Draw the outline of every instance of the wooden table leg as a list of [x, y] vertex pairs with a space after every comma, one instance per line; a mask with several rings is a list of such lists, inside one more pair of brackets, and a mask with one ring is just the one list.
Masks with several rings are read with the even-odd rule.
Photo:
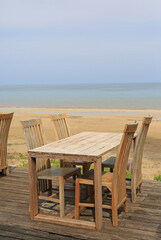
[[[49, 188], [48, 192], [48, 196], [52, 195], [52, 180], [47, 180], [47, 185]], [[49, 160], [48, 158], [47, 163], [47, 168], [51, 168], [50, 158]]]
[[60, 208], [60, 217], [64, 217], [65, 213], [65, 207], [64, 192], [64, 183], [65, 181], [63, 177], [59, 177], [59, 194]]
[[30, 201], [29, 205], [30, 204], [29, 208], [30, 210], [30, 214], [31, 220], [34, 220], [34, 218], [38, 213], [38, 203], [37, 186], [37, 181], [36, 164], [36, 158], [34, 158], [30, 157], [30, 154], [28, 159], [29, 165], [29, 185], [30, 197]]
[[97, 160], [94, 164], [94, 180], [95, 196], [95, 216], [96, 226], [96, 230], [101, 230], [102, 226], [102, 182], [101, 165], [102, 160], [101, 158]]

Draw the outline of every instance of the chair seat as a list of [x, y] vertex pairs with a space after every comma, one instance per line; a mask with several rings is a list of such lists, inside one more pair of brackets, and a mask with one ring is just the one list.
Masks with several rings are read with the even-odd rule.
[[114, 168], [115, 163], [116, 159], [117, 158], [113, 156], [105, 160], [102, 164], [103, 167], [112, 168]]
[[[88, 184], [93, 185], [94, 183], [94, 170], [92, 169], [90, 170], [84, 174], [79, 178], [78, 179], [79, 182], [83, 184]], [[102, 172], [102, 186], [111, 186], [113, 177], [113, 173], [109, 172]]]
[[54, 179], [59, 180], [59, 177], [62, 177], [66, 179], [67, 178], [74, 175], [80, 175], [80, 168], [68, 168], [64, 167], [66, 168], [51, 168], [43, 170], [37, 173], [38, 180], [39, 179], [43, 179], [54, 180], [56, 180]]
[[[110, 168], [114, 168], [115, 162], [116, 161], [116, 157], [113, 156], [109, 158], [102, 163], [103, 169], [105, 167]], [[132, 168], [132, 161], [129, 161], [127, 165], [127, 170], [131, 172]]]
[[69, 163], [73, 165], [81, 165], [88, 164], [88, 162], [80, 161], [70, 161], [72, 162], [68, 161], [64, 161], [65, 163]]

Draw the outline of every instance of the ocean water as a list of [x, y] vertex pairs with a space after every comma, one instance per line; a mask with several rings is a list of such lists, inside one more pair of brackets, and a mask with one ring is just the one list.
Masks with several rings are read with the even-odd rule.
[[131, 84], [82, 84], [60, 85], [26, 85], [4, 86], [0, 86], [0, 107], [38, 107], [43, 108], [47, 107], [51, 108], [86, 108], [113, 109], [154, 109], [161, 110], [161, 83], [139, 83]]

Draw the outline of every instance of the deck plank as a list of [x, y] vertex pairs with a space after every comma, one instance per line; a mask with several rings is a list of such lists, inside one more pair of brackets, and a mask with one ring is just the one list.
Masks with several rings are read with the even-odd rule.
[[[155, 239], [161, 239], [161, 182], [144, 180], [143, 185], [144, 193], [137, 196], [137, 204], [132, 204], [128, 198], [129, 213], [120, 212], [119, 217], [119, 227], [113, 227], [111, 223], [109, 212], [104, 212], [103, 227], [101, 231], [97, 232], [97, 231], [81, 229], [41, 222], [31, 221], [29, 214], [29, 203], [28, 180], [27, 168], [12, 168], [10, 171], [10, 176], [0, 176], [0, 239], [8, 240], [13, 239], [39, 240], [48, 239], [56, 239], [60, 240], [69, 239], [107, 239], [111, 240], [142, 239], [148, 240]], [[84, 221], [91, 210], [83, 212], [82, 216], [81, 216]], [[75, 194], [71, 192], [70, 194]]]

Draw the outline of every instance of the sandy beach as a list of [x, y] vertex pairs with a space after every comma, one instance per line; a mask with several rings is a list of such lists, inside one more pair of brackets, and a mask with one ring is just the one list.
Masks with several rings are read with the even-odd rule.
[[[154, 179], [154, 175], [161, 171], [161, 136], [160, 132], [161, 126], [161, 110], [123, 110], [117, 109], [113, 110], [109, 109], [64, 109], [42, 108], [0, 108], [0, 112], [14, 112], [14, 115], [10, 130], [8, 141], [8, 162], [9, 166], [25, 166], [27, 162], [27, 150], [25, 140], [23, 134], [22, 127], [20, 121], [30, 119], [37, 118], [41, 118], [42, 120], [44, 132], [46, 139], [46, 144], [57, 139], [54, 135], [53, 127], [52, 123], [50, 119], [50, 114], [62, 112], [66, 112], [68, 117], [68, 122], [72, 135], [84, 131], [89, 131], [112, 132], [122, 132], [126, 123], [131, 123], [137, 120], [139, 124], [137, 132], [139, 131], [143, 117], [149, 115], [149, 114], [153, 116], [153, 120], [150, 126], [144, 149], [142, 171], [144, 179]], [[113, 155], [115, 155], [117, 150], [108, 153], [107, 157]]]

